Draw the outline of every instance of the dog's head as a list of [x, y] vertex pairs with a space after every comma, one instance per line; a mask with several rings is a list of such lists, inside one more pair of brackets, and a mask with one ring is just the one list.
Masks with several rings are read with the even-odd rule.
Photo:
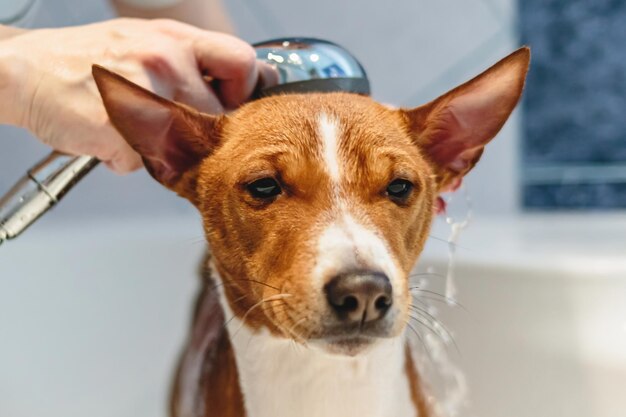
[[147, 169], [156, 180], [191, 201], [200, 211], [216, 267], [224, 283], [224, 293], [233, 312], [250, 328], [266, 328], [277, 336], [321, 346], [327, 350], [354, 355], [378, 339], [397, 336], [405, 329], [410, 301], [408, 276], [425, 243], [440, 192], [455, 188], [463, 176], [478, 162], [484, 147], [501, 128], [520, 98], [529, 62], [529, 50], [520, 49], [475, 78], [427, 104], [413, 109], [391, 109], [363, 96], [338, 93], [274, 96], [251, 102], [228, 116], [211, 116], [157, 96], [100, 67], [94, 67], [94, 75], [112, 123], [132, 147], [142, 156]]

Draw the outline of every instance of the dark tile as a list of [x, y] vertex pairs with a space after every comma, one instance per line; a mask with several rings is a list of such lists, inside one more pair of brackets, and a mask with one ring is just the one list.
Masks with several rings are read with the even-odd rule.
[[[525, 165], [594, 164], [626, 162], [626, 47], [626, 2], [610, 0], [522, 0], [520, 4], [520, 23], [523, 42], [531, 45], [533, 56], [524, 102], [525, 112], [523, 155]], [[550, 185], [544, 188], [532, 186], [525, 189], [525, 204], [532, 207], [565, 204], [569, 207], [580, 201], [581, 206], [587, 205], [585, 197], [565, 197], [558, 193], [560, 185]], [[602, 186], [588, 185], [576, 190], [585, 190], [604, 199], [599, 205], [609, 207], [621, 205], [624, 197], [613, 194], [624, 191], [622, 186]]]

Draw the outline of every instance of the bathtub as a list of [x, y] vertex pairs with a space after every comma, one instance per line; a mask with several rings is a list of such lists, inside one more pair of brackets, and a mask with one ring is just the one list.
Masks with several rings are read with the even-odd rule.
[[[439, 318], [454, 335], [460, 353], [448, 348], [449, 357], [465, 372], [468, 405], [461, 416], [490, 417], [626, 417], [626, 215], [573, 215], [555, 214], [550, 215], [529, 215], [512, 218], [477, 218], [461, 236], [457, 253], [455, 276], [458, 302], [468, 311], [439, 303]], [[420, 269], [434, 265], [435, 271], [445, 274], [446, 244], [433, 240], [422, 258]], [[439, 221], [431, 235], [444, 238], [449, 229]], [[443, 293], [443, 285], [436, 277], [428, 284]]]
[[[23, 236], [0, 247], [0, 416], [105, 417], [165, 416], [171, 374], [188, 327], [192, 299], [197, 286], [196, 270], [204, 245], [198, 217], [127, 218], [102, 221], [78, 220], [70, 224], [44, 220]], [[463, 416], [492, 417], [625, 417], [626, 407], [626, 215], [535, 215], [504, 218], [476, 218], [461, 236], [456, 251], [456, 298], [464, 309], [431, 299], [439, 318], [453, 334], [459, 350], [448, 348], [448, 356], [464, 373], [468, 388]], [[442, 292], [448, 257], [448, 225], [438, 220], [417, 270], [433, 272], [423, 284], [435, 292]]]

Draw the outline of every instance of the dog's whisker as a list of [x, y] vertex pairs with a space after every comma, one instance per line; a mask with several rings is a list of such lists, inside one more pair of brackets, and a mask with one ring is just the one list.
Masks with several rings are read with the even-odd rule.
[[[460, 350], [452, 334], [440, 321], [430, 314], [423, 310], [411, 305], [410, 307], [413, 307], [413, 311], [417, 314], [419, 314], [419, 317], [415, 317], [409, 313], [409, 317], [428, 329], [433, 334], [440, 338], [440, 339], [446, 346], [452, 344], [460, 357], [462, 357]], [[424, 320], [423, 322], [420, 318]]]
[[280, 292], [281, 290], [278, 288], [263, 282], [257, 280], [245, 278], [238, 278], [232, 280], [241, 281], [245, 281], [254, 283], [265, 286], [269, 288], [273, 289]]
[[447, 305], [451, 304], [461, 309], [466, 313], [471, 314], [467, 308], [463, 305], [454, 299], [448, 297], [440, 298], [430, 296], [426, 295], [418, 295], [416, 294], [412, 296], [414, 300], [422, 303], [422, 305], [428, 306], [428, 304], [421, 300], [428, 300], [433, 301]]
[[[233, 304], [237, 304], [237, 303], [247, 297], [246, 296], [245, 293], [243, 296], [239, 297], [233, 301]], [[234, 313], [233, 315], [230, 319], [225, 322], [223, 326], [226, 328], [228, 325], [236, 316]]]
[[[223, 326], [226, 327], [227, 327], [230, 322], [238, 316], [235, 314], [233, 314], [232, 317], [225, 322]], [[233, 301], [233, 304], [237, 304], [237, 303], [245, 298], [246, 298], [247, 295], [245, 293], [244, 295], [238, 298]], [[280, 301], [278, 300], [273, 300], [276, 301]], [[250, 311], [249, 309], [248, 312]], [[254, 309], [254, 306], [253, 307]]]
[[429, 294], [435, 297], [437, 297], [443, 300], [451, 302], [459, 302], [455, 299], [442, 294], [435, 291], [425, 289], [419, 286], [411, 286], [413, 287], [409, 287], [409, 291], [412, 292], [419, 292]]
[[409, 317], [431, 332], [433, 334], [437, 336], [445, 345], [449, 345], [449, 343], [446, 336], [436, 330], [433, 326], [433, 322], [429, 321], [429, 320], [422, 316], [416, 316], [410, 313], [409, 312]]
[[[241, 322], [239, 327], [231, 336], [232, 339], [234, 339], [236, 335], [241, 329], [243, 327], [246, 320], [250, 313], [255, 309], [267, 302], [278, 301], [292, 296], [292, 294], [283, 293], [279, 294], [276, 294], [261, 300], [248, 309], [241, 318]], [[229, 322], [232, 321], [234, 317], [229, 320]]]
[[[420, 303], [418, 304], [426, 309], [427, 309], [431, 308], [430, 304], [428, 304], [425, 300], [421, 299], [423, 297], [414, 297], [416, 296], [412, 297], [412, 301], [415, 303]], [[412, 304], [409, 306], [410, 307]]]
[[[277, 306], [279, 307], [274, 307], [274, 302], [270, 306], [271, 310], [274, 316], [276, 316], [280, 313], [283, 313], [283, 315], [288, 316], [287, 312], [289, 308], [289, 304], [285, 302]], [[285, 333], [284, 326], [280, 324], [281, 323], [274, 319], [279, 317], [273, 317], [269, 314], [266, 313], [270, 312], [262, 306], [261, 308], [266, 314], [266, 316], [270, 323], [276, 327], [281, 332]]]
[[307, 344], [305, 338], [295, 330], [300, 324], [306, 320], [306, 317], [301, 317], [300, 319], [296, 320], [291, 328], [287, 329], [288, 332], [294, 336], [295, 336], [295, 339], [300, 339], [301, 344], [305, 347], [307, 347]]
[[428, 235], [428, 238], [445, 243], [451, 246], [456, 249], [456, 248], [460, 248], [464, 250], [472, 250], [467, 247], [463, 246], [462, 246], [454, 242], [452, 242], [448, 239], [432, 235]]
[[443, 335], [435, 329], [418, 318], [410, 315], [410, 320], [414, 321], [418, 324], [427, 329], [430, 333], [438, 338], [444, 346], [448, 347], [453, 346], [457, 354], [461, 358], [463, 357], [456, 341], [452, 338], [443, 337]]
[[206, 243], [207, 242], [205, 237], [203, 236], [193, 236], [195, 237], [190, 237], [182, 239], [181, 238], [181, 242], [186, 243], [190, 243], [194, 244], [199, 243]]
[[305, 338], [298, 334], [295, 330], [299, 324], [307, 318], [305, 317], [297, 318], [300, 316], [298, 315], [295, 316], [295, 319], [290, 316], [287, 309], [283, 309], [282, 312], [286, 318], [288, 318], [295, 323], [292, 326], [288, 328], [282, 324], [276, 323], [276, 326], [282, 331], [285, 336], [289, 336], [289, 335], [298, 341], [305, 345], [306, 345]]
[[424, 305], [430, 307], [427, 303], [422, 300], [427, 300], [437, 302], [446, 306], [446, 307], [450, 307], [450, 305], [460, 308], [462, 310], [471, 317], [471, 313], [465, 306], [455, 299], [448, 297], [442, 295], [437, 293], [425, 290], [414, 289], [410, 291], [419, 293], [423, 292], [431, 295], [417, 294], [411, 294], [413, 299], [413, 300], [421, 302]]
[[409, 307], [414, 309], [412, 310], [418, 313], [424, 317], [429, 319], [431, 323], [435, 324], [437, 327], [441, 327], [446, 334], [449, 339], [453, 340], [453, 338], [451, 332], [433, 315], [426, 310], [412, 304], [410, 304]]
[[[302, 343], [298, 343], [296, 339], [300, 339], [300, 335], [296, 333], [291, 331], [282, 324], [278, 322], [272, 321], [275, 326], [286, 336], [289, 343], [291, 349], [299, 353], [302, 346], [305, 342], [302, 337]], [[278, 311], [278, 313], [282, 313], [286, 318], [290, 318], [288, 311], [287, 305], [286, 307]]]
[[443, 279], [448, 278], [443, 274], [442, 274], [434, 272], [418, 272], [410, 274], [408, 276], [409, 279], [413, 278], [422, 277], [434, 277]]
[[425, 351], [429, 361], [432, 363], [430, 364], [434, 363], [432, 357], [432, 355], [428, 346], [425, 342], [422, 336], [416, 328], [412, 326], [408, 319], [405, 323], [409, 329], [413, 332], [421, 344]]
[[240, 286], [235, 283], [229, 281], [245, 281], [250, 282], [267, 287], [280, 292], [280, 289], [268, 284], [264, 283], [260, 281], [251, 279], [243, 278], [237, 278], [239, 279], [224, 280], [212, 286], [207, 290], [214, 291], [220, 287], [225, 286], [230, 286], [238, 289], [245, 293], [246, 292]]
[[[261, 306], [261, 310], [265, 313], [271, 312], [273, 313], [277, 313], [284, 310], [289, 306], [288, 303], [287, 303], [283, 301], [282, 303], [277, 305], [274, 303], [267, 305]], [[277, 301], [281, 301], [283, 300], [275, 300]]]

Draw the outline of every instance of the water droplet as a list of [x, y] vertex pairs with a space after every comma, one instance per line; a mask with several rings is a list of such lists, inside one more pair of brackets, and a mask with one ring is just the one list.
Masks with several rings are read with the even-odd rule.
[[[472, 216], [472, 205], [467, 189], [462, 185], [459, 190], [464, 196], [466, 212], [465, 218], [461, 221], [457, 221], [451, 216], [446, 217], [446, 221], [450, 226], [450, 235], [448, 239], [448, 248], [449, 254], [448, 265], [445, 284], [445, 295], [448, 305], [454, 305], [454, 300], [456, 297], [456, 287], [454, 277], [456, 255], [456, 251], [460, 235], [463, 230], [468, 227]], [[449, 202], [453, 202], [451, 198]]]
[[[451, 417], [459, 417], [465, 413], [466, 399], [468, 390], [464, 374], [449, 356], [446, 344], [453, 342], [453, 336], [443, 325], [435, 320], [432, 324], [432, 328], [436, 332], [436, 336], [431, 334], [424, 338], [429, 351], [430, 350], [435, 373], [441, 375], [443, 389], [438, 409], [439, 414]], [[472, 217], [472, 205], [466, 188], [462, 186], [457, 193], [463, 193], [465, 206], [465, 217], [461, 220], [456, 220], [453, 215], [448, 215], [445, 220], [450, 227], [450, 234], [448, 240], [448, 262], [445, 279], [445, 295], [448, 305], [456, 305], [454, 300], [456, 295], [455, 271], [458, 243], [461, 232], [468, 226]], [[426, 312], [437, 318], [437, 309], [429, 305]], [[452, 198], [448, 198], [448, 204], [452, 203]]]

